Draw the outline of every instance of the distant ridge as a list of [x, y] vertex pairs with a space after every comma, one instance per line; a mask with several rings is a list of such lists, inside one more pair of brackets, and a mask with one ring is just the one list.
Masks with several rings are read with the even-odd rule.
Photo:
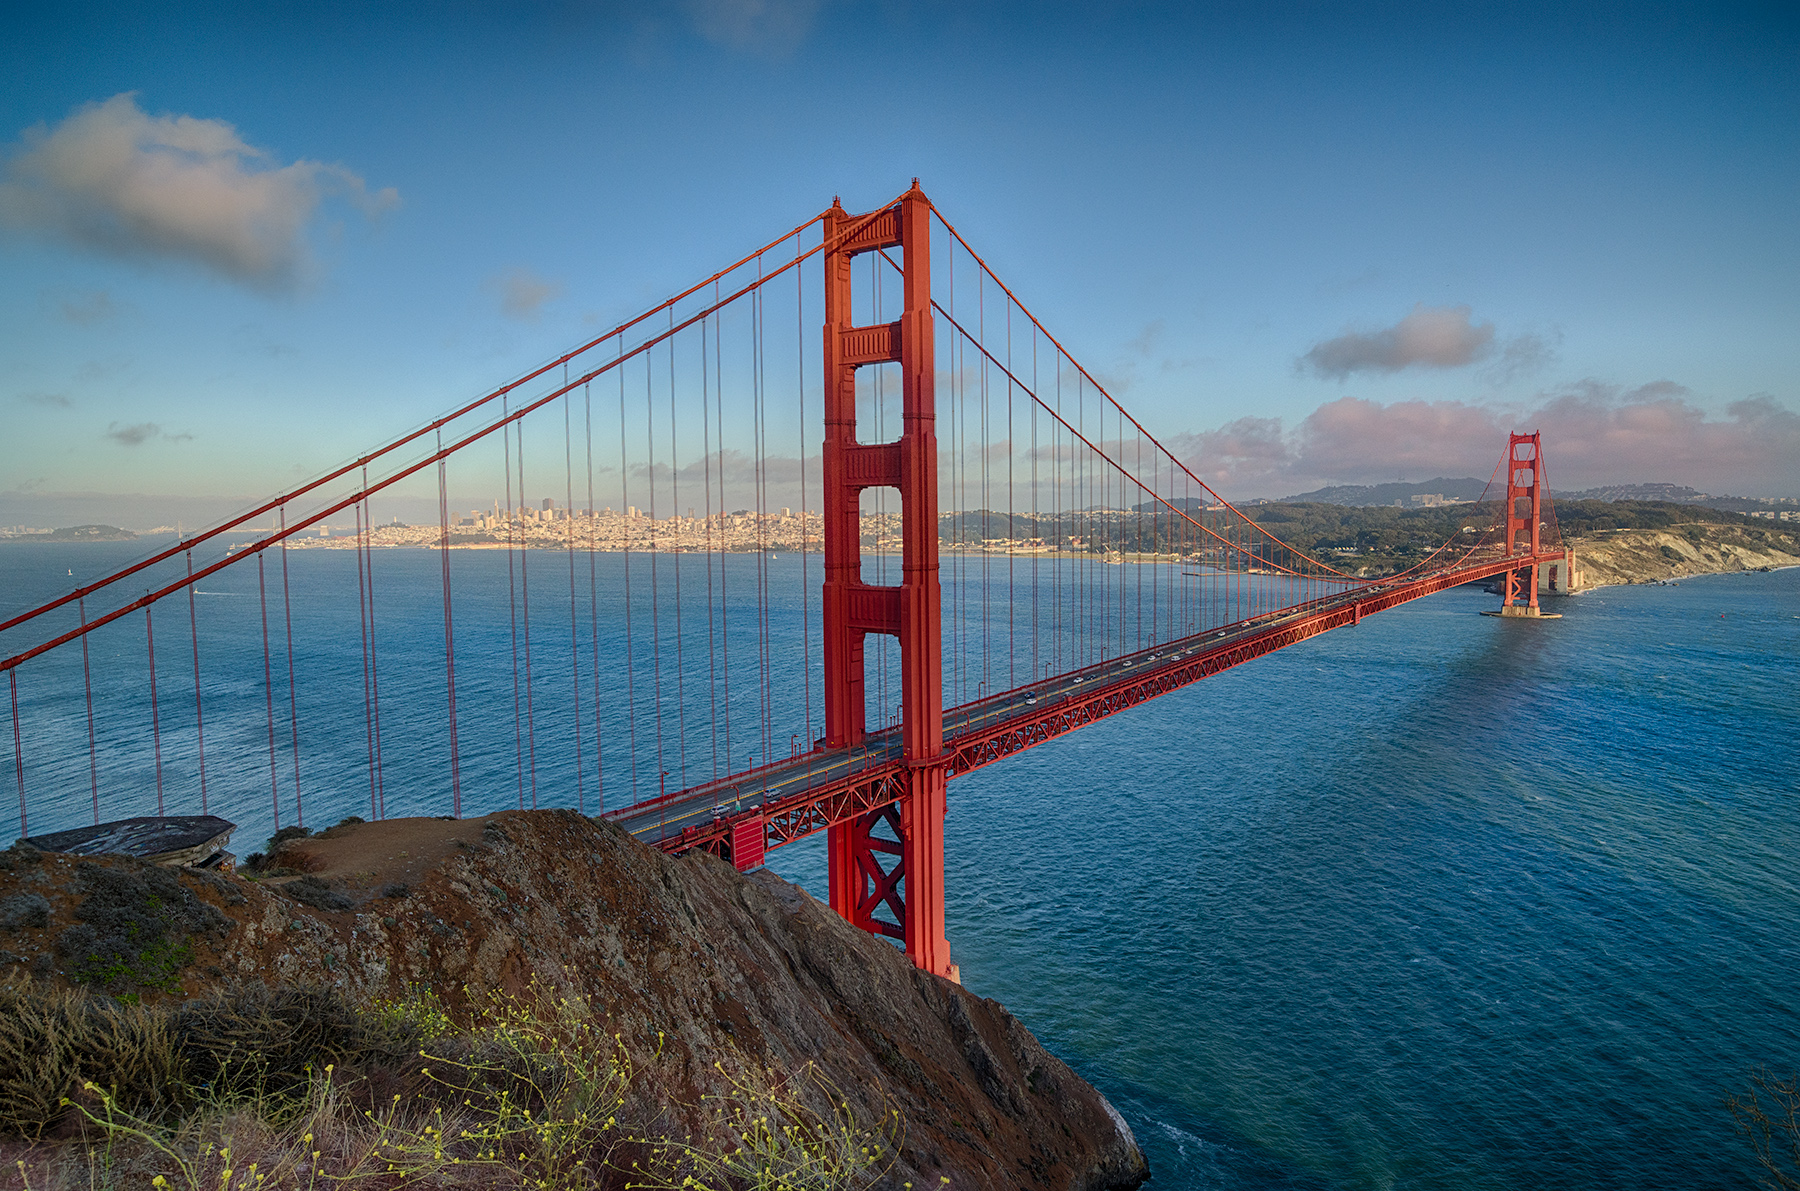
[[1559, 494], [1563, 499], [1574, 500], [1625, 501], [1661, 501], [1677, 503], [1702, 503], [1716, 498], [1688, 487], [1664, 483], [1611, 485], [1574, 492]]
[[1565, 501], [1640, 502], [1662, 502], [1705, 506], [1722, 511], [1743, 512], [1759, 512], [1800, 503], [1794, 498], [1745, 497], [1707, 494], [1688, 487], [1664, 483], [1648, 484], [1610, 485], [1573, 492], [1556, 494], [1558, 499]]
[[138, 534], [112, 525], [87, 524], [57, 528], [49, 531], [18, 532], [10, 529], [0, 533], [0, 537], [10, 541], [67, 543], [72, 542], [116, 542], [136, 540]]
[[1283, 498], [1271, 503], [1321, 503], [1354, 506], [1390, 505], [1417, 495], [1436, 494], [1450, 500], [1474, 501], [1480, 498], [1486, 486], [1483, 481], [1472, 478], [1455, 479], [1440, 477], [1425, 482], [1417, 483], [1394, 482], [1376, 485], [1337, 485]]

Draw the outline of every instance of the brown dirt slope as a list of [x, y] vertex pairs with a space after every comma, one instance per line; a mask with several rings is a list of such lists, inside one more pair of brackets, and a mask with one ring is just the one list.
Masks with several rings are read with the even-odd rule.
[[405, 820], [355, 825], [288, 845], [278, 863], [311, 875], [277, 883], [16, 849], [0, 854], [0, 968], [63, 984], [74, 978], [147, 998], [190, 996], [235, 982], [334, 985], [359, 998], [390, 996], [413, 984], [433, 987], [454, 1008], [497, 991], [524, 993], [534, 980], [587, 997], [641, 1062], [640, 1079], [679, 1114], [705, 1093], [723, 1090], [726, 1071], [792, 1071], [814, 1059], [866, 1120], [893, 1106], [907, 1121], [902, 1161], [889, 1182], [919, 1187], [1071, 1189], [1133, 1187], [1147, 1175], [1144, 1160], [1127, 1126], [1102, 1096], [1046, 1051], [1003, 1006], [912, 968], [894, 947], [849, 926], [808, 895], [767, 872], [745, 877], [705, 854], [671, 860], [610, 826], [567, 811], [507, 812], [471, 821]]
[[1572, 541], [1582, 581], [1586, 587], [1658, 582], [1697, 575], [1800, 565], [1800, 555], [1789, 535], [1752, 528], [1701, 522], [1663, 529], [1624, 529], [1604, 531]]

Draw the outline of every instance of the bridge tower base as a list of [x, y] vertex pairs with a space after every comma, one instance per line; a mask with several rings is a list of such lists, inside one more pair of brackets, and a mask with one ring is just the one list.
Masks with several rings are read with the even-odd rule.
[[[823, 445], [824, 679], [826, 745], [851, 749], [865, 741], [864, 637], [872, 633], [893, 635], [901, 647], [901, 729], [906, 765], [905, 792], [898, 802], [829, 828], [830, 904], [847, 920], [867, 930], [902, 939], [911, 962], [927, 971], [956, 980], [944, 930], [943, 823], [947, 777], [943, 747], [934, 347], [930, 279], [930, 204], [915, 183], [897, 205], [869, 215], [852, 216], [835, 203], [824, 215], [825, 326], [824, 335], [825, 432]], [[898, 489], [902, 516], [902, 583], [898, 586], [867, 585], [861, 571], [859, 506], [862, 491], [875, 486]], [[902, 250], [904, 303], [900, 321], [857, 326], [852, 316], [851, 264], [856, 255], [890, 248]], [[870, 444], [857, 441], [856, 369], [894, 361], [902, 366], [902, 434], [897, 441]], [[892, 923], [875, 916], [883, 906], [895, 917]]]

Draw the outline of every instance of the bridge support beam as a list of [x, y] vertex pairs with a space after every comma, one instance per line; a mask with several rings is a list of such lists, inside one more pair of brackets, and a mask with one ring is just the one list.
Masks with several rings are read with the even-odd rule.
[[[885, 807], [829, 829], [830, 898], [834, 909], [861, 928], [904, 939], [908, 958], [926, 971], [956, 979], [945, 933], [943, 885], [943, 823], [947, 777], [943, 747], [934, 346], [930, 280], [930, 205], [916, 184], [896, 205], [867, 217], [850, 215], [835, 203], [824, 215], [825, 324], [824, 329], [825, 432], [823, 445], [824, 557], [824, 693], [827, 747], [853, 748], [865, 740], [864, 640], [869, 633], [891, 634], [900, 641], [901, 728], [907, 777], [897, 816]], [[860, 571], [860, 493], [869, 487], [894, 487], [899, 493], [902, 517], [902, 582], [897, 588], [866, 584]], [[857, 325], [852, 316], [851, 263], [856, 255], [890, 248], [902, 252], [904, 303], [898, 323]], [[902, 434], [894, 442], [870, 444], [857, 441], [856, 369], [894, 361], [902, 366]], [[899, 837], [891, 840], [876, 831], [884, 825]], [[897, 857], [891, 869], [879, 861], [884, 854]], [[875, 917], [884, 905], [895, 921]]]

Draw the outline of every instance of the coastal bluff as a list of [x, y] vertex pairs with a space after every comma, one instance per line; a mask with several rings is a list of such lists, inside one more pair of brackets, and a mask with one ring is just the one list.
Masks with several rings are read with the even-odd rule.
[[1599, 531], [1571, 539], [1585, 587], [1666, 582], [1703, 575], [1800, 566], [1800, 544], [1790, 530], [1700, 522], [1658, 528], [1625, 528]]
[[404, 819], [346, 825], [282, 843], [264, 879], [156, 866], [122, 857], [86, 857], [16, 848], [0, 853], [0, 976], [103, 988], [151, 1001], [194, 997], [243, 984], [334, 987], [362, 1002], [429, 987], [455, 1012], [495, 994], [529, 995], [534, 985], [582, 996], [634, 1057], [638, 1092], [680, 1115], [745, 1071], [794, 1072], [813, 1062], [862, 1120], [897, 1110], [905, 1121], [899, 1161], [879, 1186], [1095, 1190], [1137, 1187], [1149, 1172], [1132, 1132], [1104, 1097], [1050, 1053], [1000, 1004], [913, 968], [894, 946], [850, 926], [806, 893], [767, 871], [744, 875], [707, 854], [665, 857], [607, 823], [562, 810], [503, 812], [472, 820]]

